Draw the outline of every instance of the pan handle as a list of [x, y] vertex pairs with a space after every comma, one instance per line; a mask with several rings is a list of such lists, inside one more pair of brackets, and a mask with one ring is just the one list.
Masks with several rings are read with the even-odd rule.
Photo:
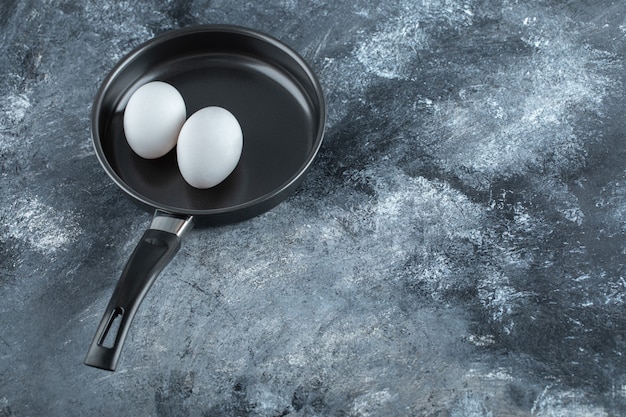
[[118, 363], [123, 345], [133, 318], [138, 308], [146, 294], [158, 275], [180, 249], [182, 235], [193, 227], [193, 216], [178, 216], [156, 210], [150, 228], [145, 232], [126, 265], [113, 293], [85, 358], [85, 364], [91, 366], [107, 370], [114, 371]]

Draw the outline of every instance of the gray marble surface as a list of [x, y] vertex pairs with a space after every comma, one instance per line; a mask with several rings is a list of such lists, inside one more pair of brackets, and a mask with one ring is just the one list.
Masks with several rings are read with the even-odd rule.
[[[626, 239], [626, 104], [625, 99], [626, 3], [622, 1], [404, 0], [333, 1], [269, 0], [254, 2], [224, 1], [2, 0], [0, 10], [0, 416], [594, 416], [626, 415]], [[166, 30], [202, 23], [230, 23], [255, 28], [281, 39], [304, 56], [319, 75], [329, 106], [325, 141], [315, 165], [297, 192], [273, 210], [240, 224], [192, 230], [178, 255], [158, 278], [137, 314], [116, 373], [85, 367], [83, 358], [120, 272], [152, 216], [132, 203], [107, 177], [93, 153], [89, 129], [91, 103], [102, 78], [128, 50]]]

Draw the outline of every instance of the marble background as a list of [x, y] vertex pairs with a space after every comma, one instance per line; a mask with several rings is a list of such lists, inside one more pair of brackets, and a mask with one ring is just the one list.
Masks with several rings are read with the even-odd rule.
[[[626, 3], [622, 1], [410, 0], [309, 0], [224, 1], [2, 0], [0, 8], [0, 416], [471, 416], [617, 416], [626, 414], [626, 237], [626, 102], [624, 96], [626, 40]], [[82, 360], [121, 270], [152, 216], [134, 205], [108, 178], [94, 156], [89, 131], [90, 106], [100, 82], [118, 59], [135, 46], [167, 30], [201, 23], [237, 24], [268, 32], [301, 53], [318, 74], [327, 98], [328, 115], [325, 142], [311, 172], [295, 194], [270, 212], [236, 225], [192, 230], [181, 250], [155, 283], [135, 318], [116, 373], [86, 367]]]

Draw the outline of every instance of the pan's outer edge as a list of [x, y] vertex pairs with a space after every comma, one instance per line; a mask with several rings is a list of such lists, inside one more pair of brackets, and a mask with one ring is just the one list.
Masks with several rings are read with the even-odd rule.
[[[93, 103], [91, 115], [91, 139], [99, 162], [110, 178], [140, 206], [150, 210], [158, 209], [175, 214], [189, 215], [194, 216], [198, 225], [214, 225], [238, 222], [258, 215], [274, 207], [291, 194], [303, 180], [304, 174], [308, 171], [320, 149], [323, 139], [326, 117], [325, 101], [322, 88], [316, 75], [309, 65], [294, 49], [277, 39], [267, 34], [248, 28], [232, 25], [211, 24], [213, 25], [198, 25], [169, 31], [159, 35], [137, 46], [119, 60], [104, 79], [98, 90]], [[260, 197], [242, 204], [224, 209], [198, 210], [184, 209], [169, 207], [147, 198], [136, 192], [120, 178], [109, 164], [99, 139], [99, 116], [102, 111], [102, 101], [109, 87], [116, 78], [128, 65], [141, 56], [144, 51], [159, 44], [178, 37], [205, 32], [223, 32], [252, 37], [267, 43], [281, 50], [294, 60], [305, 73], [315, 93], [315, 104], [320, 108], [316, 126], [317, 130], [312, 147], [305, 161], [292, 177], [275, 190]]]

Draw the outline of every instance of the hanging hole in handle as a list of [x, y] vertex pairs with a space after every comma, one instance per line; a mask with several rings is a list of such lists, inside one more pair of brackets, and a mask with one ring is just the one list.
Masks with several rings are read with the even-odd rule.
[[98, 342], [98, 345], [105, 348], [113, 348], [117, 339], [117, 335], [120, 328], [121, 321], [124, 313], [124, 309], [120, 307], [116, 307], [112, 312], [107, 324], [105, 331]]

